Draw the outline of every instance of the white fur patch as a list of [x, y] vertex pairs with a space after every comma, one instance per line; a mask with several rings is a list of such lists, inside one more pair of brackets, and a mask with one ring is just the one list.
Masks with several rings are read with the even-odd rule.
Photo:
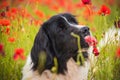
[[61, 16], [67, 23], [73, 27], [75, 27], [79, 29], [82, 29], [80, 28], [85, 27], [85, 25], [78, 25], [70, 23], [64, 16]]
[[115, 43], [118, 42], [120, 43], [120, 29], [118, 29], [114, 27], [110, 28], [109, 28], [107, 32], [105, 34], [103, 38], [103, 40], [102, 38], [99, 44], [100, 48], [101, 48], [109, 44], [113, 43], [117, 44]]
[[66, 72], [66, 75], [59, 74], [59, 75], [51, 73], [49, 70], [45, 70], [41, 75], [36, 71], [32, 71], [31, 68], [31, 66], [34, 64], [31, 64], [31, 59], [29, 55], [27, 61], [27, 62], [24, 67], [22, 73], [23, 73], [23, 77], [22, 80], [87, 80], [88, 72], [88, 71], [90, 67], [90, 62], [89, 61], [85, 61], [85, 65], [83, 66], [78, 66], [75, 61], [71, 58], [67, 63], [68, 72]]
[[23, 76], [22, 80], [30, 80], [28, 79], [33, 77], [33, 73], [32, 69], [31, 69], [33, 65], [30, 55], [29, 55], [27, 59], [27, 61], [24, 67], [23, 68], [22, 72]]

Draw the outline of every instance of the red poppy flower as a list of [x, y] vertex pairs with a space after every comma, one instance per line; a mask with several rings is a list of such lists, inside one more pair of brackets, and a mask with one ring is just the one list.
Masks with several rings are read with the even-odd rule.
[[9, 39], [8, 37], [8, 41], [12, 43], [15, 42], [15, 38], [14, 37], [10, 37]]
[[0, 6], [0, 9], [2, 9], [10, 5], [9, 4], [6, 0], [2, 1], [0, 2], [2, 2]]
[[5, 55], [4, 48], [4, 46], [1, 42], [0, 45], [0, 53], [3, 57]]
[[15, 51], [13, 58], [14, 60], [18, 60], [18, 58], [21, 58], [23, 61], [25, 58], [24, 53], [24, 49], [22, 48], [16, 48]]
[[0, 19], [0, 25], [3, 26], [9, 26], [10, 24], [10, 20], [6, 19]]
[[91, 4], [91, 0], [81, 0], [83, 4]]
[[99, 11], [98, 10], [98, 14], [103, 15], [109, 15], [111, 11], [110, 12], [110, 8], [105, 5], [102, 5]]
[[80, 2], [75, 5], [77, 8], [81, 8], [85, 5], [81, 2]]
[[18, 0], [19, 2], [23, 2], [25, 0]]
[[10, 33], [10, 29], [11, 28], [7, 27], [5, 33], [9, 35]]
[[86, 5], [84, 11], [83, 12], [83, 16], [86, 20], [93, 21], [93, 17], [94, 19], [93, 15], [94, 17], [92, 6]]
[[69, 3], [66, 8], [67, 11], [70, 12], [74, 11], [74, 5], [71, 4], [73, 3]]
[[88, 36], [87, 37], [86, 35], [85, 40], [90, 46], [93, 46], [93, 53], [96, 57], [97, 56], [99, 55], [99, 51], [96, 46], [97, 45], [97, 41], [94, 37]]
[[116, 51], [116, 55], [119, 59], [120, 57], [120, 47], [118, 47]]
[[7, 17], [10, 18], [14, 18], [15, 15], [10, 12], [12, 11], [7, 11], [6, 14]]
[[40, 20], [34, 20], [33, 23], [37, 26], [42, 24], [42, 21]]
[[4, 44], [0, 43], [0, 52], [4, 51], [3, 50], [3, 45]]
[[5, 11], [2, 11], [0, 14], [1, 17], [5, 17], [6, 15]]
[[85, 39], [85, 40], [88, 44], [92, 46], [96, 46], [97, 42], [97, 41], [94, 37], [90, 36], [86, 36]]
[[55, 5], [51, 5], [50, 8], [55, 11], [58, 12], [60, 8], [60, 6], [53, 4]]
[[95, 48], [94, 46], [93, 51], [94, 55], [97, 56], [99, 55], [99, 51], [96, 46]]
[[18, 11], [17, 8], [11, 8], [11, 12], [14, 14], [17, 14]]
[[46, 0], [44, 1], [45, 5], [49, 5], [48, 6], [52, 4], [53, 2], [53, 0]]
[[36, 10], [35, 13], [39, 18], [44, 18], [45, 14], [41, 11], [40, 10]]
[[18, 60], [19, 56], [16, 54], [14, 54], [13, 58], [14, 60]]
[[22, 17], [27, 18], [31, 18], [31, 14], [25, 9], [21, 9], [20, 7], [19, 12], [19, 13]]

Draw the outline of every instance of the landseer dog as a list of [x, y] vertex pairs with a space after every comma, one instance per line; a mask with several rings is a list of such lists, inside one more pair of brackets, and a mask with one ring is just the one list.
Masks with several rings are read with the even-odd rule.
[[[89, 54], [90, 56], [91, 49], [89, 49], [90, 47], [86, 41], [85, 42], [85, 37], [91, 35], [88, 27], [83, 25], [78, 25], [78, 23], [74, 16], [68, 13], [62, 13], [64, 14], [59, 14], [52, 17], [47, 21], [43, 23], [35, 38], [33, 46], [31, 50], [31, 52], [24, 67], [22, 72], [23, 74], [22, 80], [87, 80], [88, 71], [90, 67]], [[84, 63], [84, 65], [78, 65], [76, 64], [78, 52], [78, 48], [77, 39], [71, 35], [72, 32], [80, 36], [80, 44], [83, 56], [85, 60]], [[56, 57], [58, 65], [57, 73], [52, 72], [51, 69], [55, 66], [54, 59]], [[45, 61], [42, 61], [42, 57], [43, 59]], [[81, 57], [79, 60], [81, 61]]]

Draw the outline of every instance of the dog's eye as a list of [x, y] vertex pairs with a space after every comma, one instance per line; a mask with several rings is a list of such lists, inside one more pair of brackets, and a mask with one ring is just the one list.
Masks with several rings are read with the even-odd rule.
[[60, 28], [64, 28], [64, 25], [60, 24], [59, 26]]
[[61, 30], [66, 30], [67, 28], [67, 26], [61, 24], [60, 26], [59, 24], [59, 28], [63, 29]]

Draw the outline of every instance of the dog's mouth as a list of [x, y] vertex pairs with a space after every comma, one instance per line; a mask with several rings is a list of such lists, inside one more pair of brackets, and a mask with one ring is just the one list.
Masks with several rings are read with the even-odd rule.
[[[77, 55], [79, 55], [79, 53], [82, 53], [84, 58], [86, 59], [89, 57], [89, 53], [91, 53], [92, 52], [95, 56], [98, 56], [99, 55], [99, 52], [97, 47], [97, 41], [95, 37], [89, 35], [84, 36], [83, 40], [82, 37], [79, 36], [78, 34], [72, 33], [71, 34], [73, 37], [77, 38], [78, 54]], [[93, 49], [90, 50], [90, 47], [93, 47]], [[81, 41], [82, 40], [82, 42]], [[81, 39], [80, 39], [81, 38]]]
[[80, 53], [82, 53], [84, 57], [84, 58], [88, 58], [88, 55], [91, 51], [89, 51], [89, 47], [92, 47], [92, 49], [93, 47], [92, 52], [95, 56], [98, 56], [99, 55], [99, 51], [97, 47], [97, 43], [98, 43], [95, 37], [88, 35], [84, 37], [84, 39], [86, 43], [87, 44], [89, 45], [87, 46], [90, 46], [85, 48], [81, 48]]
[[81, 48], [80, 54], [81, 53], [82, 53], [84, 58], [88, 58], [89, 52], [89, 48]]

